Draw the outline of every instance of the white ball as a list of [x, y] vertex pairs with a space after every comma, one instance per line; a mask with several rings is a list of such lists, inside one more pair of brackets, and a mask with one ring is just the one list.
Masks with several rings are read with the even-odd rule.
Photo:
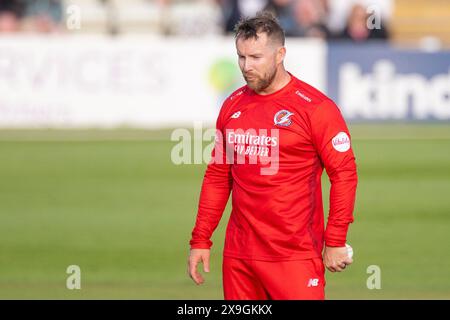
[[348, 244], [346, 244], [346, 246], [349, 258], [352, 258], [353, 256], [353, 248]]

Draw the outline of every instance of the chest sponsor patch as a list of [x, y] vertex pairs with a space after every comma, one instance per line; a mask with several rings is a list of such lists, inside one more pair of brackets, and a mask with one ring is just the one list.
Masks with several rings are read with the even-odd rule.
[[350, 139], [346, 132], [339, 132], [332, 140], [332, 142], [333, 148], [339, 152], [345, 152], [349, 150], [351, 145]]

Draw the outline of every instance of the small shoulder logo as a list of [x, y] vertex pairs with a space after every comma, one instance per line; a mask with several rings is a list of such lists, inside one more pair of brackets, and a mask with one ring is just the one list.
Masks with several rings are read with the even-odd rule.
[[240, 90], [230, 97], [230, 100], [232, 100], [237, 97], [244, 93], [245, 89], [245, 88], [241, 90]]
[[349, 150], [351, 146], [351, 142], [349, 137], [346, 132], [339, 132], [332, 140], [332, 144], [333, 148], [339, 152], [345, 152]]
[[311, 98], [310, 98], [298, 90], [295, 93], [303, 99], [308, 102], [311, 102], [312, 101]]
[[241, 113], [241, 111], [238, 111], [234, 113], [231, 117], [231, 118], [235, 119], [240, 117]]
[[295, 114], [287, 110], [281, 110], [276, 113], [274, 117], [274, 124], [276, 125], [283, 126], [287, 126], [291, 125], [292, 122], [290, 118], [290, 117]]

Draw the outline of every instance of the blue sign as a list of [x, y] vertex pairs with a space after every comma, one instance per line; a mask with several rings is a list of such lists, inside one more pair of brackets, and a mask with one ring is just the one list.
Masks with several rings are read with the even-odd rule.
[[450, 51], [430, 52], [394, 48], [388, 44], [376, 43], [360, 45], [345, 43], [330, 43], [328, 47], [327, 62], [327, 93], [339, 106], [345, 118], [349, 120], [439, 120], [446, 121], [450, 120]]

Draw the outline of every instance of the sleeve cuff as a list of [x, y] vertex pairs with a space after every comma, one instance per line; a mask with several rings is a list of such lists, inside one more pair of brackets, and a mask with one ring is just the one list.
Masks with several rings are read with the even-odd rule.
[[328, 225], [326, 230], [325, 233], [325, 245], [329, 247], [345, 247], [347, 235], [349, 224], [344, 224], [346, 225]]
[[207, 241], [191, 240], [190, 243], [190, 248], [193, 249], [210, 249], [212, 245], [212, 241], [208, 240]]

